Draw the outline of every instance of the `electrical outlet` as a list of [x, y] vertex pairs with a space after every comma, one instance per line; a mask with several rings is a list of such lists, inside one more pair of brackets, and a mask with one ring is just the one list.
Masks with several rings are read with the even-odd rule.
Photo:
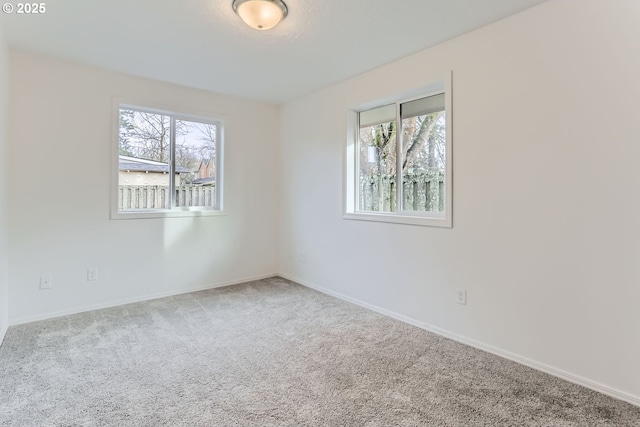
[[52, 287], [52, 275], [48, 274], [50, 275], [42, 275], [40, 278], [40, 284], [39, 286], [41, 290], [47, 289], [51, 289]]
[[298, 262], [301, 263], [305, 263], [306, 261], [306, 253], [303, 251], [301, 251], [297, 253], [297, 257], [296, 257]]
[[456, 292], [456, 301], [457, 303], [462, 305], [466, 305], [467, 301], [467, 297], [466, 290], [462, 289], [457, 289]]
[[87, 271], [87, 281], [97, 281], [98, 279], [98, 272], [96, 268], [89, 268]]

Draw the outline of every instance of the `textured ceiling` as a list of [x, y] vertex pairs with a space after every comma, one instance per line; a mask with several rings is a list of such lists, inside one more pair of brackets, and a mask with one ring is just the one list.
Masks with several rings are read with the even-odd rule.
[[11, 48], [48, 55], [122, 72], [203, 89], [278, 103], [282, 103], [475, 29], [546, 1], [545, 0], [285, 0], [290, 15], [274, 29], [260, 32], [249, 28], [232, 12], [231, 0], [46, 0], [46, 13], [39, 15], [0, 14], [0, 24]]

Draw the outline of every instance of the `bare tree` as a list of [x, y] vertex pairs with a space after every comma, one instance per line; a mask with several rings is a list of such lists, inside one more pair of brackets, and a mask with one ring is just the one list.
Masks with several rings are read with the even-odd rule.
[[[445, 160], [445, 127], [444, 112], [438, 112], [404, 119], [402, 125], [402, 171], [404, 175], [411, 169], [427, 170], [444, 169]], [[393, 121], [362, 128], [360, 132], [360, 171], [362, 175], [396, 175], [396, 123]]]
[[[135, 157], [158, 161], [168, 163], [170, 160], [170, 137], [171, 133], [170, 122], [170, 117], [165, 115], [131, 110], [120, 110], [120, 149], [121, 153], [125, 152]], [[191, 130], [188, 122], [176, 120], [175, 125], [176, 138], [186, 134]]]
[[443, 149], [445, 140], [444, 135], [444, 112], [439, 112], [410, 118], [403, 121], [403, 160], [402, 169], [403, 173], [407, 172], [409, 167], [416, 167], [422, 169], [433, 169], [437, 167], [444, 167], [443, 158], [444, 153]]
[[200, 134], [199, 139], [203, 143], [200, 147], [199, 154], [202, 159], [215, 159], [216, 155], [217, 139], [217, 126], [205, 123], [198, 123], [195, 127]]

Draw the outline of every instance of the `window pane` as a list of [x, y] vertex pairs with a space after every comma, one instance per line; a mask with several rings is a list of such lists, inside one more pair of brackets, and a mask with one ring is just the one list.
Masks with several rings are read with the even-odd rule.
[[137, 210], [166, 209], [170, 208], [169, 176], [170, 148], [170, 116], [124, 109], [120, 109], [118, 192], [118, 211]]
[[218, 125], [180, 120], [176, 120], [175, 167], [176, 174], [175, 205], [179, 207], [216, 207], [217, 159], [216, 148]]
[[402, 210], [409, 211], [444, 212], [445, 208], [445, 202], [446, 132], [446, 118], [444, 108], [444, 95], [437, 95], [401, 105], [402, 129], [402, 178], [403, 183], [402, 202]]
[[[396, 212], [396, 184], [395, 180], [396, 158], [396, 120], [375, 124], [367, 123], [359, 128], [359, 137], [358, 146], [359, 156], [358, 195], [359, 203], [358, 210], [365, 211]], [[361, 117], [369, 112], [362, 112]]]

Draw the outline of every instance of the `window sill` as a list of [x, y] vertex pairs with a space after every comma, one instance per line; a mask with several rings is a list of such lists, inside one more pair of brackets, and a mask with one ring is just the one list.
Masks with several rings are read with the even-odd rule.
[[400, 224], [424, 226], [447, 228], [452, 228], [451, 219], [444, 216], [440, 217], [404, 214], [375, 213], [371, 212], [348, 212], [343, 215], [343, 219], [354, 220], [392, 223]]
[[137, 211], [133, 210], [131, 211], [125, 211], [111, 212], [110, 219], [113, 220], [149, 219], [166, 218], [195, 217], [205, 217], [226, 216], [226, 212], [219, 210], [192, 210], [156, 211]]

